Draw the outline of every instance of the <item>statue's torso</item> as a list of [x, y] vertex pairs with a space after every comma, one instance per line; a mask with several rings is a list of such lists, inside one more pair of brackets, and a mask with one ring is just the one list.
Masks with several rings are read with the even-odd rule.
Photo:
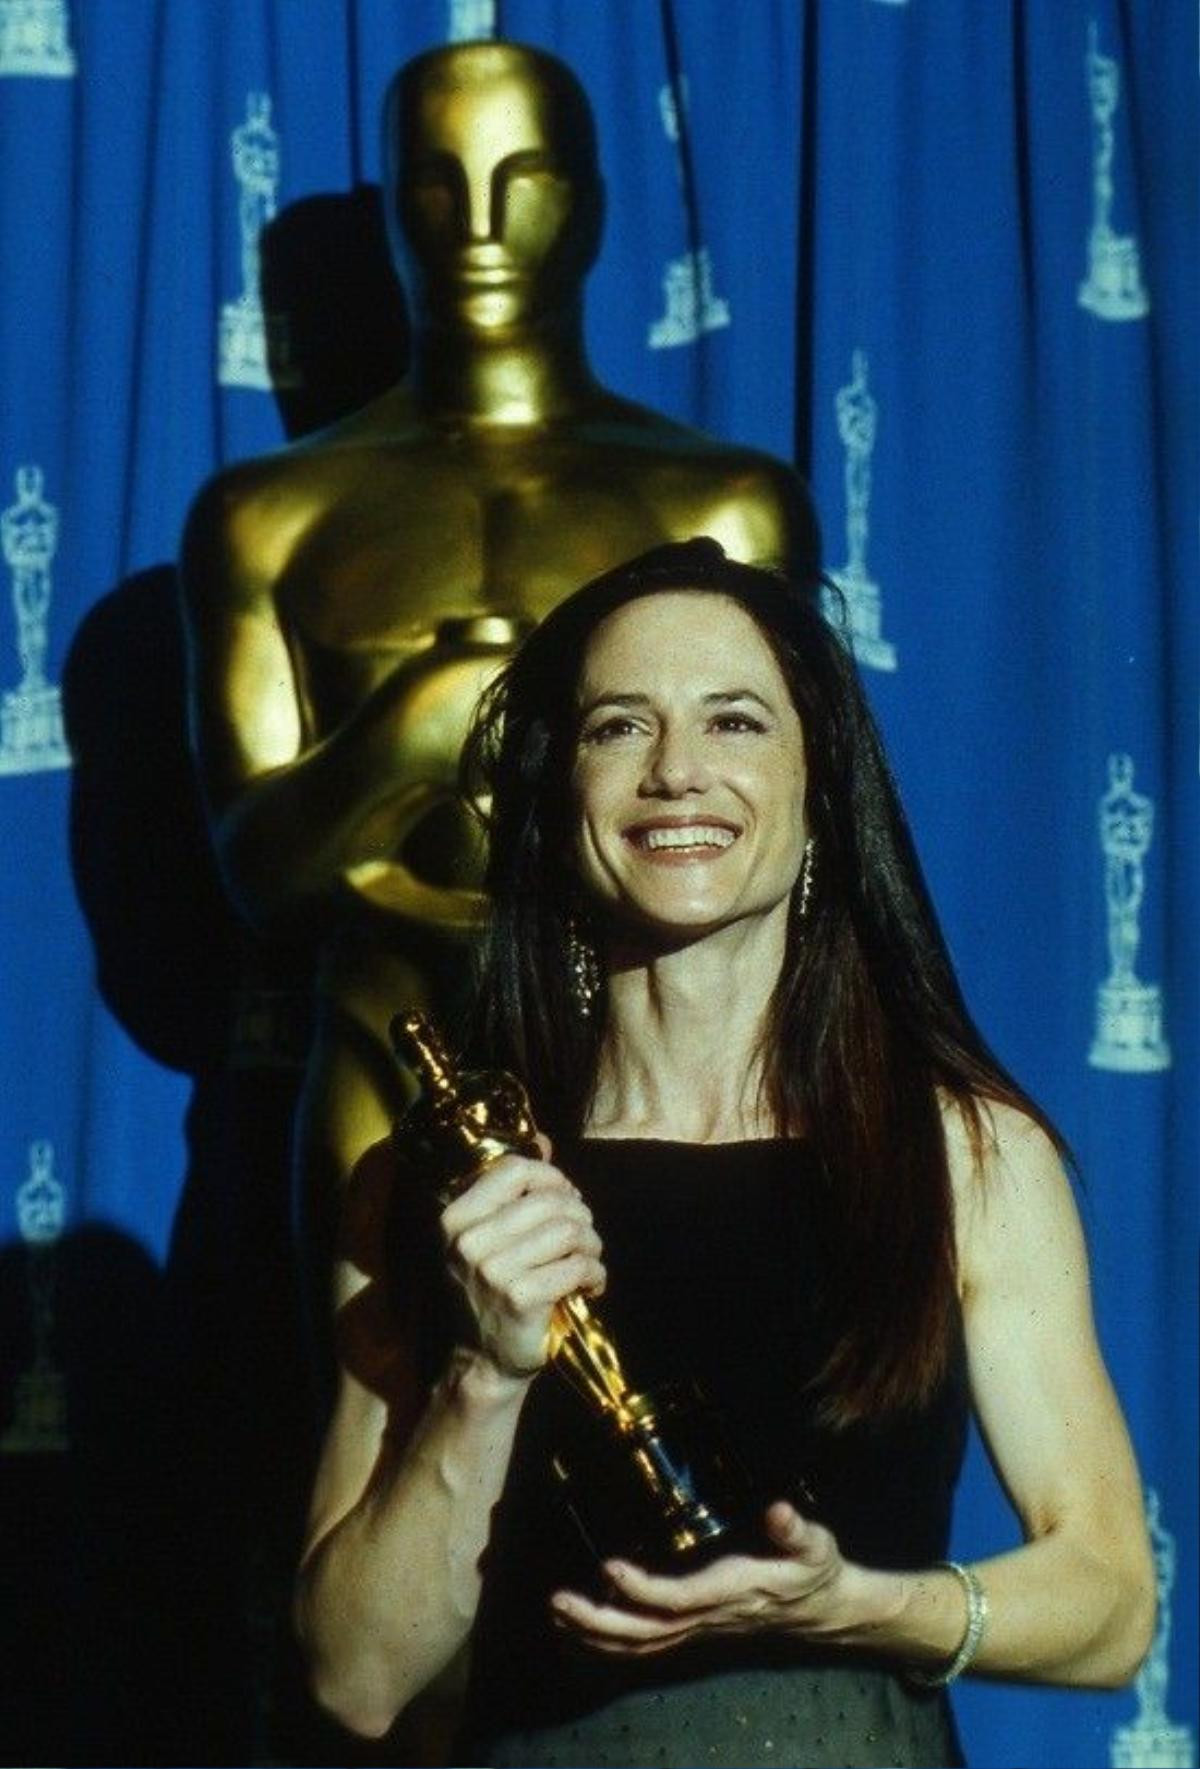
[[597, 424], [488, 435], [421, 431], [384, 443], [336, 445], [280, 458], [271, 493], [307, 510], [272, 589], [275, 612], [290, 644], [313, 741], [334, 728], [395, 665], [427, 647], [442, 622], [490, 611], [537, 620], [590, 576], [665, 539], [715, 531], [742, 552], [769, 556], [778, 545], [778, 494], [755, 464], [760, 458], [705, 443], [682, 448], [675, 427], [640, 432]]

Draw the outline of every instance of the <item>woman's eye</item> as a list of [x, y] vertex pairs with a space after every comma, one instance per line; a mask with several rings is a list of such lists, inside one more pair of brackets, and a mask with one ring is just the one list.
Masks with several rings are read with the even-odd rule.
[[590, 728], [583, 733], [581, 740], [584, 744], [601, 745], [616, 738], [630, 734], [636, 730], [635, 721], [624, 717], [612, 717]]
[[717, 731], [734, 733], [751, 732], [761, 732], [766, 729], [762, 721], [752, 715], [736, 712], [718, 714], [712, 721], [712, 728]]

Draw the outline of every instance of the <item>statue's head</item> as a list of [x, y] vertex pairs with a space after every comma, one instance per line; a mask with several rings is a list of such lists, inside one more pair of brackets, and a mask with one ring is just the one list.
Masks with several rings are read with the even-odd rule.
[[384, 191], [390, 243], [418, 321], [484, 334], [504, 332], [575, 306], [599, 245], [603, 203], [592, 116], [583, 88], [565, 65], [544, 52], [508, 42], [478, 42], [435, 49], [405, 64], [390, 85], [384, 112]]

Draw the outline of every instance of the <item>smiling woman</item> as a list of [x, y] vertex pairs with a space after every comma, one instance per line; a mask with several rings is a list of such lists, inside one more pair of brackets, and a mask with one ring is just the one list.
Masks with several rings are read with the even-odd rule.
[[[441, 1213], [434, 1277], [398, 1279], [396, 1229], [349, 1239], [337, 1278], [342, 1320], [369, 1318], [370, 1356], [347, 1357], [313, 1505], [297, 1610], [318, 1696], [353, 1728], [378, 1735], [469, 1637], [473, 1659], [460, 1761], [495, 1764], [951, 1765], [963, 1761], [944, 1687], [962, 1672], [1101, 1686], [1129, 1679], [1149, 1643], [1154, 1587], [1133, 1454], [1094, 1339], [1083, 1243], [1056, 1131], [990, 1053], [965, 1009], [853, 661], [806, 586], [727, 559], [714, 540], [660, 547], [594, 581], [549, 614], [484, 698], [464, 762], [467, 793], [489, 806], [490, 924], [474, 1036], [483, 1060], [521, 1075], [550, 1137], [541, 1160], [503, 1154]], [[572, 1389], [542, 1377], [558, 1305], [604, 1291], [604, 1314], [639, 1386], [670, 1372], [696, 1379], [722, 1414], [763, 1498], [754, 1541], [677, 1571], [587, 1556], [561, 1502], [554, 1468], [586, 1466], [596, 1447]], [[974, 1408], [1026, 1540], [968, 1567], [944, 1561], [969, 1408]], [[430, 1311], [427, 1285], [450, 1288], [455, 1308]]]
[[736, 601], [686, 590], [628, 603], [604, 619], [588, 647], [579, 687], [579, 733], [572, 783], [578, 809], [576, 868], [583, 893], [616, 912], [615, 927], [627, 920], [645, 942], [655, 928], [673, 938], [678, 930], [729, 930], [745, 954], [764, 940], [776, 969], [783, 951], [789, 895], [798, 878], [806, 841], [804, 736], [781, 668], [754, 620]]

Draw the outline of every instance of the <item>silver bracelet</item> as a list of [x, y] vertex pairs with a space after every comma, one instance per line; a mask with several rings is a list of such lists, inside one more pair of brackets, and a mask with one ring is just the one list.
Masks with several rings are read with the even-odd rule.
[[908, 1681], [921, 1688], [942, 1688], [955, 1681], [972, 1663], [982, 1642], [988, 1617], [988, 1598], [978, 1577], [971, 1568], [951, 1560], [938, 1563], [939, 1568], [953, 1573], [963, 1588], [967, 1606], [967, 1624], [961, 1643], [950, 1662], [940, 1671], [931, 1671], [915, 1666], [908, 1667], [905, 1674]]

